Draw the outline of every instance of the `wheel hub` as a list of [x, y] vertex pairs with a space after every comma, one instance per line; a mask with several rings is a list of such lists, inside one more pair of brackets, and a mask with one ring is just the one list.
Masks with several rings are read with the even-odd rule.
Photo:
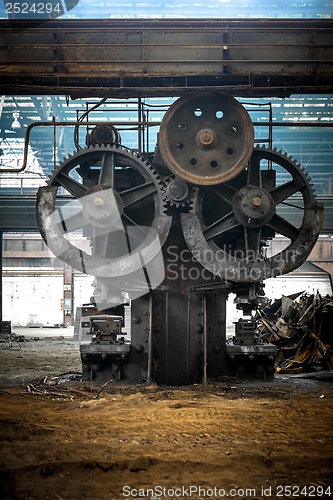
[[99, 185], [88, 190], [86, 195], [82, 199], [82, 212], [87, 222], [97, 227], [109, 227], [119, 221], [123, 212], [123, 203], [121, 198], [115, 190], [109, 187], [103, 187]]
[[197, 140], [199, 145], [206, 148], [210, 147], [214, 142], [215, 138], [215, 135], [213, 131], [209, 129], [203, 129], [198, 133]]
[[184, 201], [187, 197], [189, 193], [189, 189], [187, 184], [183, 181], [179, 179], [173, 179], [167, 187], [166, 192], [171, 201], [177, 202], [181, 202]]
[[243, 188], [236, 193], [232, 201], [233, 210], [236, 218], [243, 226], [253, 228], [259, 228], [267, 224], [271, 219], [274, 214], [274, 201], [271, 195], [265, 189], [249, 185]]

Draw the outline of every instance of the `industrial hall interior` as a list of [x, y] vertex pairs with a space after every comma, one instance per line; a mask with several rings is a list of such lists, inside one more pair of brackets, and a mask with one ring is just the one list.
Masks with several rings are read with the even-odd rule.
[[4, 500], [148, 499], [205, 498], [333, 498], [332, 448], [333, 426], [333, 1], [239, 0], [130, 1], [96, 0], [4, 1], [0, 8], [0, 389], [0, 498]]

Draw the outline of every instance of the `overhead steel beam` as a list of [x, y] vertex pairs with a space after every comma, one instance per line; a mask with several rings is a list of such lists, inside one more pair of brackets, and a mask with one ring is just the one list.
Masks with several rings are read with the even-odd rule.
[[116, 97], [144, 96], [177, 96], [189, 91], [222, 90], [238, 96], [285, 96], [295, 93], [333, 93], [333, 19], [229, 19], [109, 20], [72, 20], [66, 19], [35, 24], [26, 20], [0, 21], [0, 38], [1, 92], [5, 94], [69, 94], [73, 97], [104, 96]]

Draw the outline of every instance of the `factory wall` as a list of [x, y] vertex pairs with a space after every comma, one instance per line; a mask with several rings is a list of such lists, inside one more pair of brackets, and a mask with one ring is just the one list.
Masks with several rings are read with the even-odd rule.
[[8, 320], [12, 322], [12, 326], [32, 326], [43, 325], [52, 326], [63, 323], [63, 312], [61, 309], [61, 299], [63, 296], [63, 277], [60, 275], [42, 275], [26, 276], [23, 275], [19, 276], [3, 276], [3, 302], [4, 320]]
[[[61, 308], [61, 300], [63, 296], [63, 275], [44, 276], [39, 274], [34, 276], [3, 276], [3, 300], [4, 320], [10, 320], [13, 326], [52, 326], [63, 323], [63, 312]], [[265, 293], [272, 300], [280, 298], [281, 296], [304, 291], [308, 293], [314, 293], [318, 290], [323, 295], [332, 294], [332, 287], [329, 273], [324, 273], [320, 275], [287, 275], [265, 281]], [[89, 302], [93, 289], [92, 284], [93, 278], [85, 275], [74, 275], [74, 316], [77, 307]], [[233, 322], [237, 321], [242, 315], [233, 302], [234, 295], [230, 294], [227, 307], [227, 329], [230, 336], [234, 330]], [[127, 331], [130, 338], [130, 322], [127, 317]]]
[[[49, 266], [53, 262], [48, 251], [40, 249], [41, 240], [39, 235], [10, 235], [6, 235], [3, 256], [3, 319], [11, 321], [13, 326], [31, 326], [36, 325], [51, 326], [64, 323], [64, 313], [61, 309], [61, 301], [64, 297], [64, 283], [63, 264]], [[265, 292], [269, 299], [273, 300], [289, 294], [304, 291], [312, 293], [319, 289], [320, 293], [324, 295], [332, 293], [333, 255], [333, 239], [329, 236], [321, 236], [310, 256], [310, 260], [317, 265], [304, 272], [301, 267], [293, 273], [270, 280], [265, 281]], [[73, 307], [73, 318], [75, 318], [76, 309], [84, 304], [89, 303], [93, 290], [92, 284], [94, 278], [75, 271], [73, 285], [74, 298]], [[237, 311], [232, 293], [228, 298], [227, 311], [227, 327], [228, 335], [233, 335], [234, 329], [234, 322], [241, 316], [241, 312]], [[279, 237], [279, 241], [275, 243], [275, 251], [280, 251], [280, 245], [287, 244]], [[125, 321], [127, 331], [130, 337], [130, 322], [127, 317]]]

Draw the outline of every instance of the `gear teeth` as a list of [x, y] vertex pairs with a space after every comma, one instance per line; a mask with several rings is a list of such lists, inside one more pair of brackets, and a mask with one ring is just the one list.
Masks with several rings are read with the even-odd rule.
[[195, 200], [197, 199], [198, 191], [199, 193], [199, 188], [197, 187], [192, 187], [192, 195], [189, 200], [189, 212], [191, 213], [195, 213]]
[[[282, 161], [280, 165], [281, 167], [285, 168], [284, 165], [288, 161], [289, 165], [301, 175], [307, 187], [309, 195], [313, 203], [317, 202], [316, 201], [316, 196], [314, 195], [315, 191], [313, 183], [310, 183], [311, 177], [308, 172], [306, 172], [305, 168], [301, 166], [301, 164], [290, 156], [289, 156], [287, 152], [277, 151], [276, 147], [273, 148], [256, 146], [258, 147], [253, 148], [258, 151], [262, 151], [262, 159], [269, 159], [278, 164], [279, 164], [278, 157], [275, 161], [272, 157], [271, 159], [271, 154], [277, 155]], [[265, 156], [265, 152], [269, 153]]]
[[[143, 156], [132, 149], [119, 144], [109, 144], [105, 145], [91, 145], [85, 148], [81, 148], [73, 153], [64, 158], [54, 170], [52, 170], [47, 183], [49, 186], [58, 185], [56, 177], [60, 173], [62, 169], [67, 167], [68, 171], [72, 170], [77, 167], [80, 163], [81, 158], [90, 153], [98, 151], [111, 151], [122, 152], [129, 157], [130, 157], [138, 161], [138, 166], [142, 165], [142, 167], [151, 177], [155, 185], [158, 199], [159, 215], [165, 214], [166, 210], [166, 204], [164, 200], [161, 185], [162, 184], [161, 180], [152, 166]], [[77, 164], [73, 161], [77, 159]], [[72, 165], [68, 165], [68, 163], [72, 163]]]
[[[259, 161], [264, 160], [270, 161], [285, 170], [292, 178], [295, 182], [295, 186], [300, 186], [300, 188], [306, 210], [304, 208], [304, 220], [309, 222], [301, 225], [296, 241], [299, 242], [307, 241], [307, 247], [310, 251], [304, 250], [302, 243], [298, 246], [298, 253], [295, 257], [295, 261], [292, 266], [286, 260], [285, 267], [281, 272], [284, 274], [295, 269], [306, 259], [317, 240], [321, 228], [320, 218], [317, 212], [318, 210], [315, 193], [314, 185], [311, 181], [311, 177], [300, 164], [290, 157], [286, 152], [278, 151], [274, 148], [266, 147], [262, 145], [257, 145], [254, 150]], [[203, 211], [206, 201], [210, 196], [210, 190], [203, 187], [197, 187], [196, 191], [193, 190], [193, 197], [189, 202], [189, 211], [199, 219], [200, 226], [196, 241], [189, 247], [193, 254], [197, 249], [201, 248], [201, 241], [205, 241], [216, 255], [220, 255], [216, 252], [223, 251], [221, 246], [218, 250], [218, 245], [211, 246], [210, 241], [205, 238], [204, 231], [206, 227], [203, 218]], [[274, 255], [274, 261], [278, 263], [278, 259], [285, 258], [282, 252]], [[312, 235], [310, 235], [307, 226], [312, 224]], [[215, 215], [220, 217], [226, 214], [221, 208], [221, 213]], [[288, 252], [288, 250], [294, 243], [293, 241], [283, 252]], [[252, 262], [248, 267], [252, 273]], [[312, 213], [313, 215], [313, 222], [311, 223]], [[246, 265], [243, 260], [241, 265]], [[222, 269], [221, 278], [224, 271]], [[262, 278], [267, 279], [267, 275]]]
[[161, 180], [162, 189], [163, 193], [163, 198], [166, 206], [174, 206], [178, 208], [181, 206], [184, 207], [188, 204], [188, 207], [193, 199], [193, 193], [194, 189], [193, 186], [192, 186], [187, 183], [188, 187], [189, 187], [189, 191], [186, 199], [181, 201], [177, 201], [170, 198], [167, 192], [168, 185], [172, 182], [172, 180], [176, 179], [177, 177], [173, 175], [170, 175], [164, 179], [164, 181]]

